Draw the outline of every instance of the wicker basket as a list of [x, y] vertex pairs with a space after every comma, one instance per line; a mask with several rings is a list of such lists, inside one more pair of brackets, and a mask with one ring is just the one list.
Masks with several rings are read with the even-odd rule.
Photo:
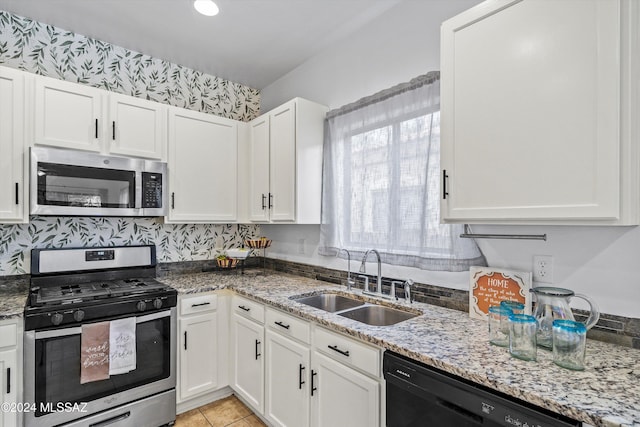
[[254, 249], [263, 249], [267, 248], [271, 246], [272, 240], [270, 239], [257, 239], [253, 240], [246, 240], [246, 245], [251, 248]]
[[233, 268], [237, 265], [238, 259], [234, 258], [228, 258], [224, 259], [216, 259], [216, 262], [219, 268]]

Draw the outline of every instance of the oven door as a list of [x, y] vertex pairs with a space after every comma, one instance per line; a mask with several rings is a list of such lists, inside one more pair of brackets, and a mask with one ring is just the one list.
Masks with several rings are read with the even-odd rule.
[[140, 399], [175, 388], [176, 378], [175, 371], [176, 308], [136, 317], [136, 369], [124, 374], [113, 375], [108, 379], [81, 384], [81, 327], [42, 331], [25, 331], [25, 384], [25, 403], [33, 404], [32, 410], [25, 415], [25, 427], [55, 425], [94, 414]]

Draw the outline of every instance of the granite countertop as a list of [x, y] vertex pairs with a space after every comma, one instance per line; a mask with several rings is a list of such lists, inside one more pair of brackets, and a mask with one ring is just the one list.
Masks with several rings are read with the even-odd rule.
[[22, 317], [26, 302], [29, 289], [28, 286], [28, 280], [24, 278], [20, 278], [18, 279], [10, 279], [0, 281], [0, 320], [18, 317]]
[[[346, 287], [291, 275], [269, 272], [247, 270], [245, 275], [222, 273], [202, 273], [164, 276], [158, 279], [177, 289], [181, 295], [229, 288], [240, 294], [281, 309], [330, 328], [451, 373], [566, 416], [597, 426], [640, 426], [640, 351], [593, 340], [587, 341], [586, 369], [578, 373], [553, 365], [551, 352], [538, 350], [538, 362], [527, 362], [510, 357], [506, 349], [488, 344], [488, 332], [486, 322], [474, 319], [459, 311], [420, 303], [407, 304], [402, 301], [392, 302], [421, 314], [415, 318], [390, 326], [381, 327], [371, 326], [337, 315], [294, 302], [291, 297], [320, 293], [324, 291], [347, 293]], [[9, 281], [0, 282], [0, 319], [22, 316], [27, 297], [28, 287], [23, 280]], [[350, 293], [367, 301], [373, 298], [362, 296], [358, 289]], [[387, 301], [375, 300], [383, 304], [391, 304]]]
[[[407, 304], [402, 301], [393, 302], [422, 314], [412, 319], [390, 326], [381, 327], [371, 326], [292, 301], [291, 297], [330, 291], [346, 293], [346, 287], [290, 275], [275, 273], [257, 274], [248, 270], [245, 275], [204, 273], [165, 277], [160, 280], [174, 287], [181, 293], [191, 293], [230, 288], [240, 294], [276, 307], [312, 321], [467, 379], [566, 416], [597, 426], [640, 426], [640, 351], [593, 340], [587, 341], [586, 369], [577, 373], [554, 365], [550, 351], [538, 350], [538, 362], [528, 362], [510, 357], [506, 349], [488, 344], [487, 322], [470, 318], [465, 313], [436, 306], [419, 303]], [[353, 294], [360, 298], [371, 300], [356, 289]]]

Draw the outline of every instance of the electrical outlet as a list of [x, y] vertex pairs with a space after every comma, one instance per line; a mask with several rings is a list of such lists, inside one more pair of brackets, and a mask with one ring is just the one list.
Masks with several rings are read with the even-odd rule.
[[305, 253], [306, 238], [300, 238], [298, 241], [298, 253], [304, 255]]
[[553, 257], [548, 255], [533, 256], [533, 278], [532, 276], [534, 282], [551, 284], [553, 281]]

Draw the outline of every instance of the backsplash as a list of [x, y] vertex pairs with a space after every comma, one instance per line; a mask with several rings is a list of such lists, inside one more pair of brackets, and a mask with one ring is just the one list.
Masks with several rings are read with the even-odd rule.
[[29, 224], [0, 225], [0, 275], [16, 275], [30, 273], [30, 249], [35, 248], [79, 247], [156, 244], [158, 262], [169, 262], [213, 259], [217, 254], [216, 250], [242, 246], [243, 240], [259, 237], [259, 226], [253, 225], [223, 224], [165, 224], [159, 218], [76, 217], [43, 217], [33, 216]]
[[154, 101], [237, 120], [248, 121], [258, 116], [260, 109], [260, 94], [258, 90], [153, 57], [81, 35], [0, 10], [0, 64], [37, 74], [74, 82]]

